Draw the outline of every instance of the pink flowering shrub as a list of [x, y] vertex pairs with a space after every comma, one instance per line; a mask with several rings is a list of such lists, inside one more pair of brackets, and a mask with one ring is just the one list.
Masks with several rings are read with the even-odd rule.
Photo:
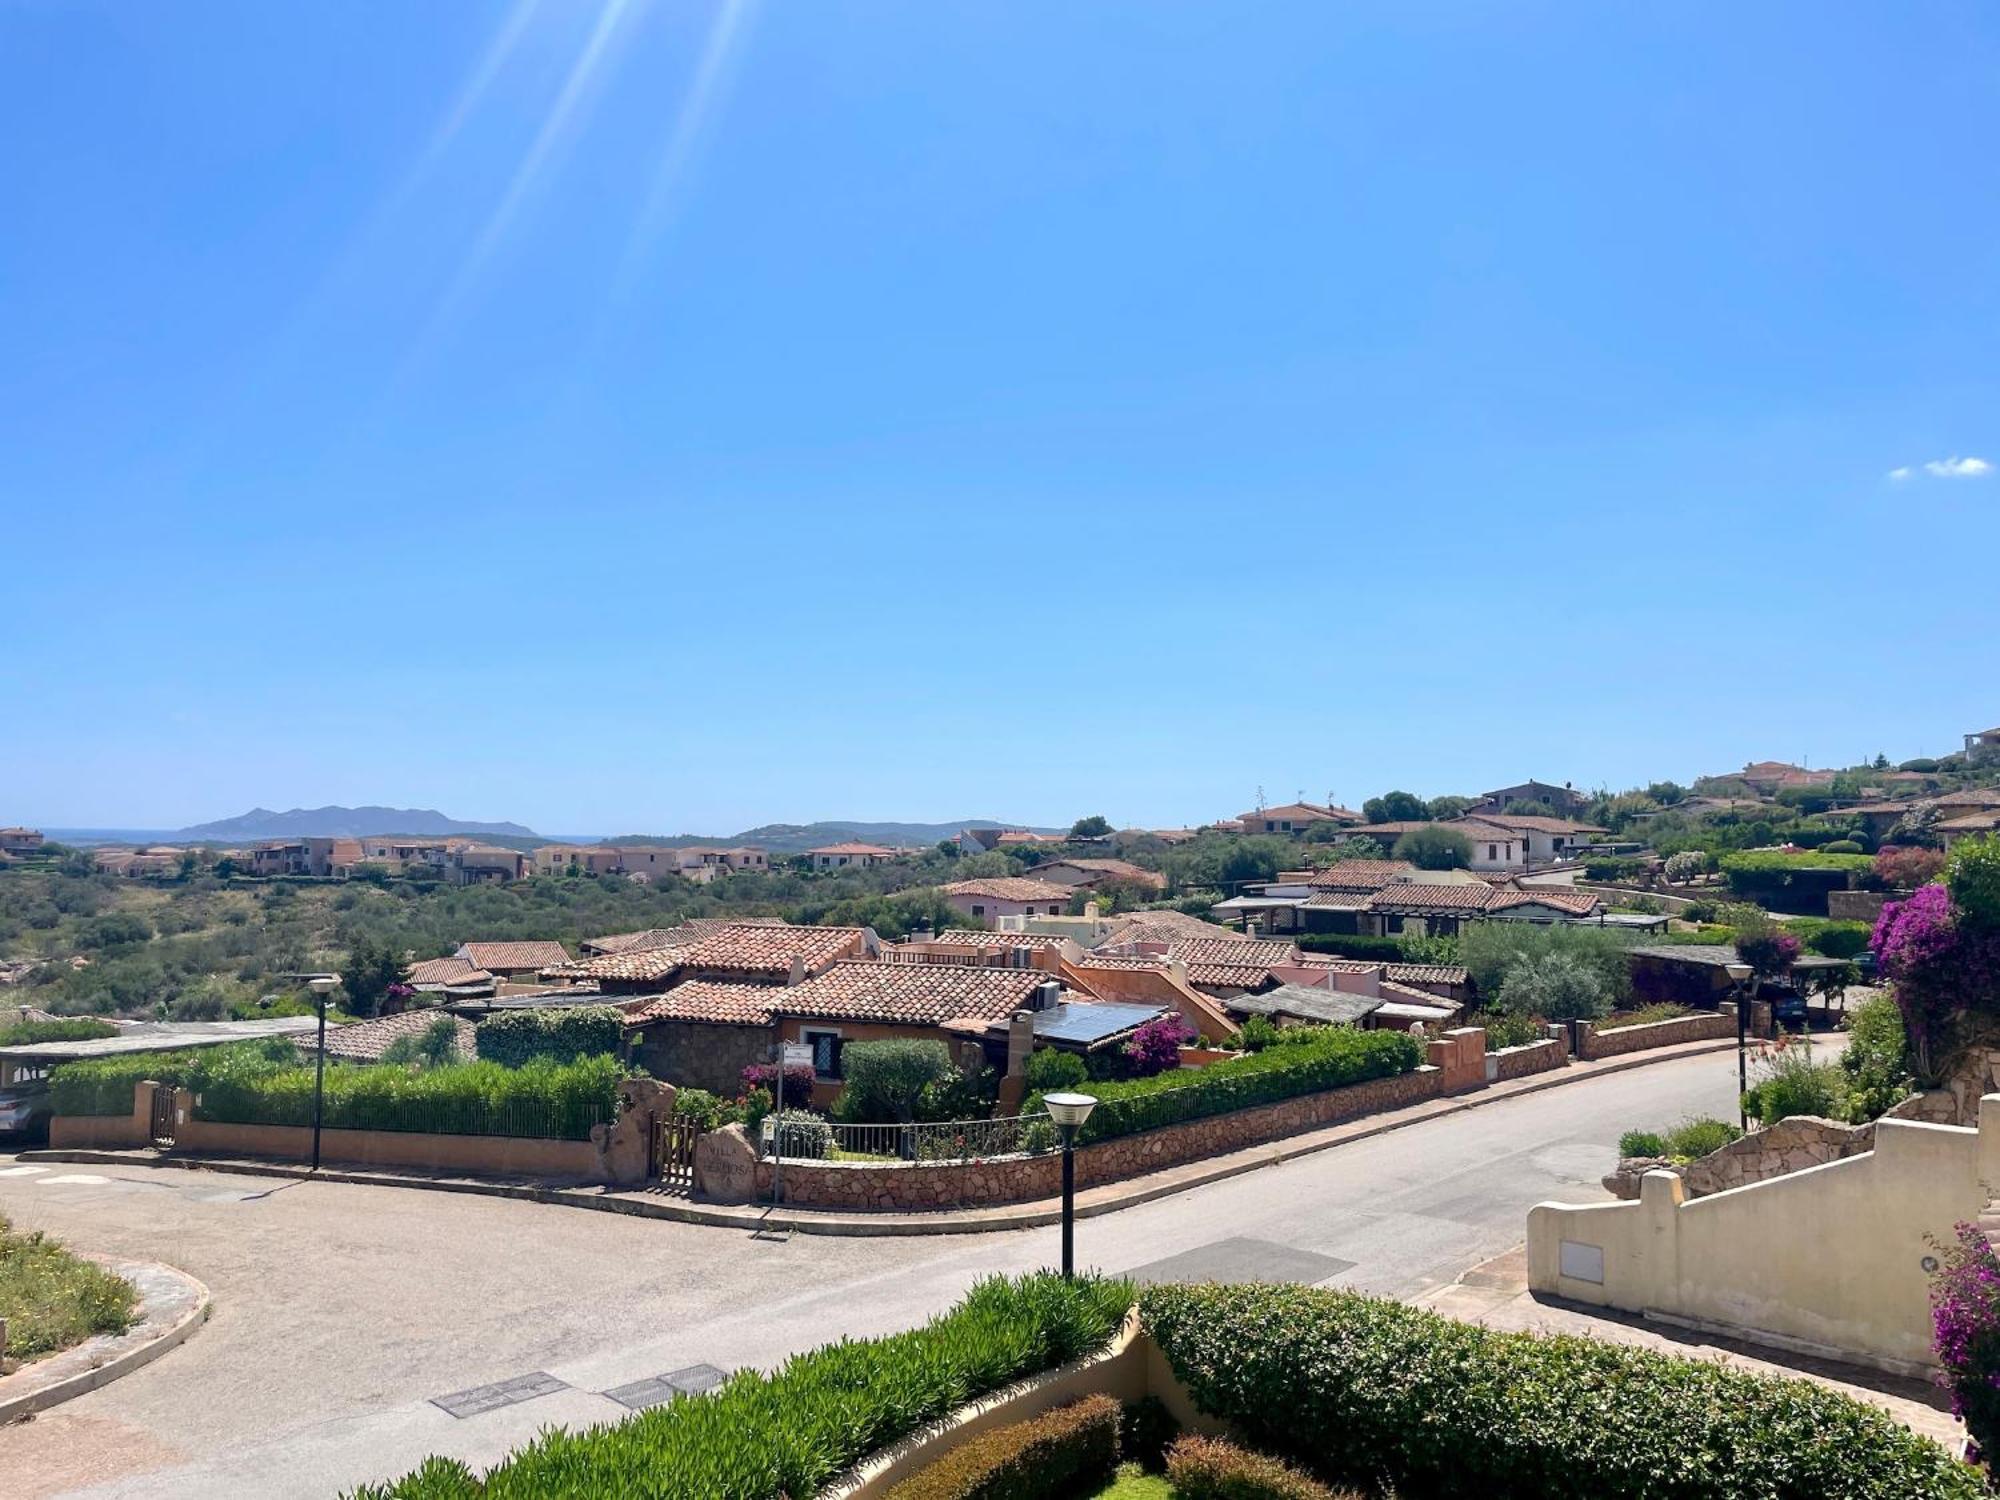
[[1892, 983], [1920, 1079], [1935, 1080], [1943, 1069], [1959, 1016], [1976, 1006], [1993, 1007], [2000, 999], [2000, 939], [1991, 933], [1973, 930], [1962, 923], [1943, 884], [1921, 886], [1908, 900], [1886, 904], [1870, 941], [1882, 975]]
[[1787, 932], [1746, 932], [1739, 937], [1736, 946], [1742, 959], [1759, 979], [1779, 976], [1789, 971], [1799, 956], [1800, 944], [1796, 937]]
[[[783, 1097], [780, 1108], [804, 1108], [810, 1104], [815, 1074], [810, 1065], [796, 1065], [783, 1068]], [[742, 1070], [741, 1078], [745, 1093], [761, 1089], [776, 1095], [777, 1064], [751, 1064]]]
[[2000, 1452], [2000, 1262], [1982, 1232], [1970, 1222], [1956, 1226], [1956, 1243], [1943, 1248], [1942, 1265], [1933, 1278], [1930, 1293], [1935, 1348], [1943, 1372], [1942, 1383], [1952, 1392], [1954, 1413], [1963, 1419], [1983, 1461]]
[[1139, 1027], [1124, 1049], [1132, 1077], [1146, 1077], [1179, 1067], [1179, 1047], [1193, 1038], [1194, 1034], [1185, 1021], [1176, 1015], [1158, 1018]]

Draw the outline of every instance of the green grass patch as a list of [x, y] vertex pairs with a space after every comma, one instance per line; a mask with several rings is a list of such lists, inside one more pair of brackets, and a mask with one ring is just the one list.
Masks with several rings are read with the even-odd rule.
[[1117, 1475], [1109, 1486], [1097, 1491], [1094, 1500], [1173, 1500], [1175, 1493], [1169, 1482], [1162, 1476], [1147, 1474], [1138, 1465], [1128, 1463], [1120, 1466]]
[[7, 1322], [7, 1354], [14, 1360], [31, 1360], [66, 1349], [98, 1333], [122, 1333], [132, 1322], [137, 1298], [132, 1285], [96, 1264], [78, 1257], [39, 1232], [17, 1232], [5, 1217], [0, 1215], [0, 1316]]

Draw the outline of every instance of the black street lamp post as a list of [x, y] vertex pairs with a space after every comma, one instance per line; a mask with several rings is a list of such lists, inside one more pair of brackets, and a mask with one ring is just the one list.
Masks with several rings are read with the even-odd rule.
[[311, 1165], [311, 1170], [316, 1173], [321, 1165], [321, 1139], [325, 1066], [326, 1022], [328, 997], [336, 982], [329, 979], [314, 979], [311, 983], [317, 1006], [318, 1026]]
[[1062, 1144], [1062, 1175], [1061, 1266], [1062, 1274], [1067, 1280], [1074, 1276], [1074, 1148], [1077, 1135], [1098, 1101], [1092, 1096], [1073, 1093], [1055, 1093], [1044, 1096], [1044, 1104], [1060, 1136]]
[[1755, 994], [1754, 972], [1748, 964], [1738, 962], [1725, 965], [1725, 971], [1737, 989], [1737, 1004], [1738, 1034], [1737, 1058], [1739, 1066], [1739, 1128], [1747, 1132], [1748, 1127], [1746, 1098], [1748, 1090], [1747, 1075], [1747, 1049], [1750, 1015]]

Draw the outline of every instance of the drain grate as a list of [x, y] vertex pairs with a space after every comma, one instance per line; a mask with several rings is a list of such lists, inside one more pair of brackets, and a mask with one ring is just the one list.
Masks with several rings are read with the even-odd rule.
[[432, 1403], [456, 1418], [464, 1418], [569, 1389], [567, 1383], [545, 1372], [535, 1372], [519, 1377], [430, 1399]]
[[1235, 1236], [1130, 1269], [1121, 1275], [1141, 1283], [1222, 1281], [1274, 1283], [1299, 1282], [1310, 1284], [1324, 1281], [1353, 1267], [1354, 1262], [1265, 1240]]
[[721, 1384], [727, 1377], [727, 1372], [710, 1364], [698, 1364], [607, 1390], [604, 1395], [630, 1408], [637, 1410], [663, 1404], [676, 1396], [701, 1394]]

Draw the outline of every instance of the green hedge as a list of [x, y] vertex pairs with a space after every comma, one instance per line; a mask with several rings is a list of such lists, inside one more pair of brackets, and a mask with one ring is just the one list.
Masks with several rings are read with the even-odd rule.
[[[576, 1140], [588, 1140], [593, 1126], [615, 1118], [618, 1087], [626, 1072], [613, 1058], [597, 1055], [564, 1064], [541, 1059], [513, 1069], [486, 1060], [417, 1070], [383, 1066], [331, 1065], [326, 1072], [323, 1123], [329, 1128]], [[200, 1083], [196, 1117], [217, 1123], [310, 1125], [316, 1080], [313, 1067], [298, 1066], [224, 1072]]]
[[132, 1112], [134, 1084], [147, 1080], [193, 1088], [232, 1068], [266, 1068], [296, 1061], [297, 1053], [289, 1041], [281, 1038], [177, 1052], [130, 1054], [60, 1064], [52, 1073], [53, 1113], [64, 1116], [126, 1116]]
[[856, 1461], [987, 1393], [1106, 1347], [1122, 1323], [1133, 1294], [1125, 1283], [1040, 1276], [982, 1281], [957, 1307], [915, 1330], [881, 1339], [836, 1342], [791, 1358], [773, 1375], [744, 1369], [707, 1396], [677, 1400], [620, 1423], [573, 1433], [553, 1428], [479, 1478], [458, 1461], [434, 1457], [396, 1484], [357, 1489], [353, 1500], [594, 1500], [612, 1496], [664, 1500], [777, 1500], [814, 1495]]
[[1226, 1441], [1191, 1434], [1178, 1440], [1167, 1455], [1166, 1468], [1175, 1500], [1364, 1500], [1356, 1491], [1335, 1492], [1276, 1459], [1243, 1449]]
[[1392, 1300], [1291, 1286], [1162, 1286], [1145, 1290], [1141, 1303], [1145, 1324], [1200, 1410], [1230, 1422], [1251, 1444], [1302, 1463], [1326, 1480], [1425, 1496], [1512, 1500], [1549, 1497], [1630, 1500], [1971, 1500], [1986, 1493], [1981, 1476], [1883, 1411], [1804, 1380], [1774, 1378], [1588, 1339], [1501, 1333], [1458, 1323]]
[[[1196, 1069], [1178, 1069], [1141, 1079], [1095, 1082], [1087, 1090], [1100, 1101], [1078, 1136], [1084, 1144], [1409, 1072], [1424, 1060], [1422, 1046], [1405, 1032], [1326, 1027], [1284, 1036], [1279, 1044]], [[1026, 1114], [1041, 1109], [1039, 1095], [1023, 1107]]]
[[502, 1012], [478, 1022], [474, 1030], [479, 1059], [515, 1068], [539, 1058], [562, 1062], [617, 1052], [622, 1036], [623, 1013], [613, 1006], [597, 1005]]
[[1401, 942], [1397, 937], [1385, 936], [1307, 933], [1297, 936], [1296, 941], [1301, 950], [1365, 960], [1377, 960], [1387, 962], [1404, 962]]
[[988, 1431], [955, 1449], [889, 1491], [888, 1500], [1067, 1500], [1094, 1493], [1113, 1478], [1119, 1459], [1121, 1404], [1105, 1394], [1095, 1394], [1027, 1420]]

